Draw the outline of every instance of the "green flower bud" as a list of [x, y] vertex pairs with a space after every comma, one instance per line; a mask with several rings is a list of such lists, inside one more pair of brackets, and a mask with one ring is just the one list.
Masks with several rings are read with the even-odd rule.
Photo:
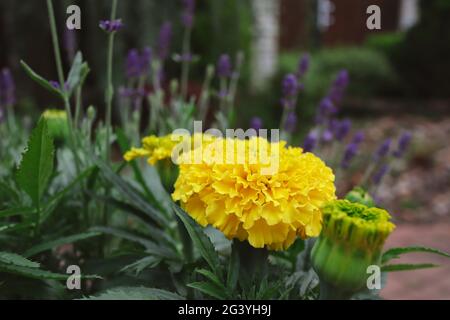
[[321, 291], [333, 291], [331, 292], [321, 292], [321, 298], [348, 298], [366, 285], [368, 275], [367, 268], [371, 265], [379, 265], [384, 242], [396, 226], [389, 221], [391, 217], [387, 211], [375, 207], [370, 208], [363, 204], [351, 202], [347, 200], [336, 200], [323, 207], [323, 230], [312, 251], [311, 255], [313, 268], [319, 276], [321, 283]]
[[350, 201], [350, 202], [363, 204], [370, 208], [375, 206], [375, 204], [371, 196], [364, 189], [360, 187], [356, 187], [346, 195], [345, 199]]
[[69, 130], [67, 116], [66, 112], [61, 110], [46, 110], [41, 116], [46, 120], [49, 134], [53, 139], [61, 141], [66, 139], [69, 134]]
[[90, 121], [93, 121], [95, 119], [96, 115], [96, 111], [95, 107], [91, 106], [89, 106], [87, 110], [87, 116]]

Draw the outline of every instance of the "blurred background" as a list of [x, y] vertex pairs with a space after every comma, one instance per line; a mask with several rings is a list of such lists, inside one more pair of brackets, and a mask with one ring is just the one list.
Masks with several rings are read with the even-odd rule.
[[[423, 244], [450, 252], [450, 0], [220, 0], [212, 1], [198, 0], [192, 39], [193, 51], [196, 57], [189, 89], [195, 96], [201, 89], [205, 68], [210, 64], [215, 64], [222, 53], [234, 55], [242, 51], [246, 57], [237, 99], [238, 127], [247, 128], [253, 116], [261, 117], [265, 128], [278, 128], [281, 116], [282, 76], [297, 71], [299, 58], [306, 53], [310, 54], [310, 68], [304, 80], [305, 89], [300, 98], [298, 110], [299, 121], [294, 141], [300, 143], [312, 125], [316, 108], [338, 72], [345, 68], [350, 74], [350, 86], [341, 107], [341, 116], [352, 119], [355, 127], [363, 129], [368, 137], [364, 152], [369, 153], [387, 137], [398, 134], [406, 129], [413, 134], [412, 147], [407, 157], [391, 175], [383, 180], [379, 196], [382, 203], [394, 216], [398, 229], [389, 239], [388, 246]], [[34, 119], [46, 108], [62, 108], [57, 101], [27, 78], [19, 63], [23, 59], [40, 74], [50, 79], [57, 79], [44, 0], [32, 1], [0, 0], [0, 68], [10, 67], [17, 85], [17, 100], [16, 112], [24, 118]], [[134, 0], [120, 1], [119, 14], [126, 26], [117, 36], [114, 77], [117, 88], [126, 82], [126, 53], [131, 49], [157, 46], [160, 29], [167, 20], [172, 23], [173, 36], [171, 53], [181, 53], [182, 29], [180, 21], [181, 1]], [[82, 11], [82, 29], [74, 32], [62, 31], [60, 35], [65, 54], [66, 70], [76, 50], [82, 51], [91, 68], [84, 96], [85, 105], [103, 106], [104, 62], [106, 39], [97, 22], [108, 17], [110, 1], [106, 0], [55, 1], [59, 30], [64, 30], [67, 5], [78, 4]], [[392, 274], [382, 296], [389, 299], [450, 299], [450, 268], [448, 262], [429, 256], [443, 267], [415, 272], [413, 280], [407, 273]], [[381, 30], [369, 30], [366, 26], [368, 6], [376, 4], [381, 8]], [[177, 76], [180, 72], [178, 63], [170, 62], [167, 66], [168, 78]], [[406, 262], [418, 262], [412, 254]], [[354, 181], [362, 178], [355, 172]]]

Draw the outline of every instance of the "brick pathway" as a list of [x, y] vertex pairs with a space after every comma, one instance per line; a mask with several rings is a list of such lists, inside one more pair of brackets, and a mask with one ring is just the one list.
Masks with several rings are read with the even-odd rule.
[[[418, 254], [406, 254], [401, 258], [391, 262], [402, 263], [430, 263], [439, 264], [441, 267], [429, 269], [389, 273], [387, 286], [383, 290], [381, 295], [384, 299], [450, 299], [450, 259], [426, 253]], [[450, 221], [443, 221], [426, 224], [400, 224], [387, 241], [386, 248], [393, 247], [418, 245], [437, 248], [446, 252], [450, 252]]]

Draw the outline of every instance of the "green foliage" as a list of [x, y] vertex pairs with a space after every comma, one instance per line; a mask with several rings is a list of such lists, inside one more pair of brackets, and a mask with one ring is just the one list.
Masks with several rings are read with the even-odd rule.
[[37, 209], [40, 210], [41, 204], [41, 198], [48, 184], [50, 178], [53, 172], [54, 150], [53, 141], [48, 133], [46, 122], [41, 119], [38, 124], [37, 128], [33, 131], [26, 150], [24, 154], [17, 173], [17, 183], [30, 197]]
[[111, 289], [99, 295], [86, 298], [84, 300], [183, 300], [183, 297], [173, 293], [164, 290], [151, 288], [137, 287], [120, 287], [118, 288]]
[[410, 247], [392, 248], [383, 253], [382, 259], [382, 263], [385, 263], [393, 259], [397, 259], [400, 255], [408, 253], [420, 252], [425, 253], [430, 253], [438, 255], [445, 257], [450, 258], [450, 254], [444, 252], [437, 249], [417, 246], [413, 246], [415, 247]]

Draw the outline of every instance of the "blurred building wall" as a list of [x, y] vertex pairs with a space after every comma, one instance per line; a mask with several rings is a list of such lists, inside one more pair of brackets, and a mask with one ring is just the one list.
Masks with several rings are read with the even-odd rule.
[[[397, 30], [399, 26], [400, 14], [400, 6], [401, 0], [281, 0], [280, 21], [280, 44], [281, 48], [287, 50], [304, 47], [310, 47], [315, 45], [328, 47], [332, 46], [347, 45], [355, 45], [363, 43], [367, 36], [376, 32], [388, 32]], [[366, 21], [369, 16], [366, 12], [369, 5], [378, 5], [381, 9], [382, 30], [368, 30], [366, 26]], [[313, 30], [318, 28], [318, 22], [322, 22], [322, 26], [321, 30]], [[322, 7], [322, 16], [318, 15], [318, 7]], [[329, 9], [330, 17], [323, 17]], [[324, 26], [324, 21], [330, 24], [328, 27]]]

